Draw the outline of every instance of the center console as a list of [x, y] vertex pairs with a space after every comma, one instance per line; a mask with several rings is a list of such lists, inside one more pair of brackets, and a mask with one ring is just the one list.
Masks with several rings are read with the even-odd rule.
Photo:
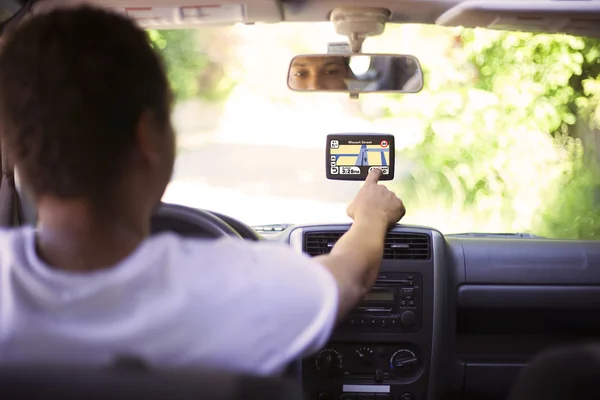
[[[380, 274], [374, 287], [348, 316], [336, 327], [328, 344], [318, 353], [302, 361], [302, 380], [306, 398], [310, 400], [430, 400], [437, 399], [438, 371], [441, 367], [442, 331], [444, 322], [445, 278], [443, 262], [444, 240], [438, 232], [423, 228], [412, 228], [398, 226], [388, 233]], [[296, 227], [290, 234], [290, 243], [294, 248], [314, 256], [328, 252], [339, 237], [348, 229], [348, 225]]]

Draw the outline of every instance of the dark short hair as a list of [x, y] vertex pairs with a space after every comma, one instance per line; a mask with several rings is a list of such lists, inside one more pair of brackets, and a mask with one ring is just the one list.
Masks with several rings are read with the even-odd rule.
[[15, 162], [26, 186], [34, 196], [51, 195], [66, 198], [97, 196], [111, 190], [131, 156], [135, 145], [136, 127], [143, 113], [150, 110], [161, 129], [169, 127], [170, 101], [170, 90], [161, 58], [152, 48], [147, 34], [128, 18], [119, 14], [87, 6], [56, 10], [30, 18], [4, 40], [0, 54], [0, 131], [9, 154]]

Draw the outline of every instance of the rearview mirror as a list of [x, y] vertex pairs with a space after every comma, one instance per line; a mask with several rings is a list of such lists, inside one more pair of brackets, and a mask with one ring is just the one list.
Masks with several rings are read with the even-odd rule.
[[423, 76], [420, 64], [416, 57], [408, 55], [362, 54], [335, 55], [331, 54], [309, 55], [301, 55], [296, 57], [291, 61], [288, 73], [288, 87], [295, 91], [312, 91], [362, 93], [385, 92], [418, 93], [423, 87]]

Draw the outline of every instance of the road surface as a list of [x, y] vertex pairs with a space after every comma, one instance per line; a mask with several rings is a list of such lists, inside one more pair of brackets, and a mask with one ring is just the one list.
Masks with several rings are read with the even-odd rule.
[[350, 201], [360, 186], [360, 182], [335, 181], [327, 180], [325, 176], [325, 149], [307, 149], [279, 146], [259, 146], [218, 143], [207, 143], [193, 150], [183, 150], [178, 154], [173, 179], [177, 181], [184, 180], [193, 180], [200, 181], [207, 186], [229, 188], [252, 194], [315, 200], [334, 203]]

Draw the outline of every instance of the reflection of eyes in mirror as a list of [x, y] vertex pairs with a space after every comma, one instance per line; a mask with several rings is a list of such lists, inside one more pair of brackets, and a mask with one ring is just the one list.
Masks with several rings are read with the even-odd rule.
[[389, 91], [394, 92], [415, 93], [421, 90], [423, 85], [422, 72], [418, 61], [415, 57], [403, 55], [375, 55], [371, 54], [333, 55], [307, 55], [294, 58], [290, 66], [288, 77], [288, 85], [292, 90], [353, 92], [357, 93]]
[[291, 89], [298, 90], [348, 90], [346, 80], [352, 76], [348, 62], [350, 58], [343, 56], [328, 56], [324, 57], [298, 57], [294, 59], [291, 65], [289, 73], [288, 82]]

